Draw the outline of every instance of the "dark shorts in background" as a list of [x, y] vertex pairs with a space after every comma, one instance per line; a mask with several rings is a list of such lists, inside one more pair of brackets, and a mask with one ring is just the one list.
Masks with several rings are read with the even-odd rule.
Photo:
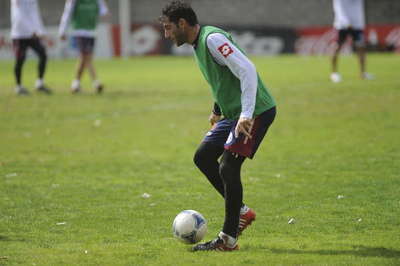
[[364, 46], [365, 43], [364, 34], [363, 30], [348, 28], [349, 29], [344, 29], [338, 30], [338, 37], [337, 41], [339, 45], [342, 45], [346, 40], [349, 35], [352, 39], [355, 46]]
[[248, 139], [246, 144], [244, 144], [245, 138], [242, 134], [237, 138], [235, 138], [234, 133], [236, 125], [238, 120], [223, 119], [216, 124], [206, 135], [203, 140], [203, 142], [211, 143], [217, 146], [223, 146], [227, 150], [245, 157], [253, 158], [267, 131], [270, 126], [274, 120], [276, 113], [276, 109], [277, 108], [273, 107], [256, 117], [253, 126], [251, 133], [252, 137], [251, 139]]
[[73, 37], [73, 42], [75, 47], [77, 48], [80, 53], [85, 54], [92, 54], [94, 50], [95, 42], [95, 38], [93, 37], [80, 37], [76, 36], [78, 37]]

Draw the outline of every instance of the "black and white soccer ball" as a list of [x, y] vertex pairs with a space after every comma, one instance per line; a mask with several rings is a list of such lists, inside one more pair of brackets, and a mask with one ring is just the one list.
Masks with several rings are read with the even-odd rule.
[[175, 218], [173, 222], [173, 234], [176, 238], [184, 243], [189, 244], [193, 244], [198, 242], [203, 239], [207, 232], [207, 222], [203, 215], [196, 211], [192, 210], [184, 210], [178, 214]]

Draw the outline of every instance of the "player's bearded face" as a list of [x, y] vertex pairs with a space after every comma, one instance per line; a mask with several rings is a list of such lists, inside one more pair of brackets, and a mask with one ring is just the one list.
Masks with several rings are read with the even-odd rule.
[[177, 46], [180, 46], [186, 42], [186, 35], [183, 29], [174, 23], [170, 22], [168, 20], [163, 22], [164, 30], [165, 34], [165, 38], [172, 40]]

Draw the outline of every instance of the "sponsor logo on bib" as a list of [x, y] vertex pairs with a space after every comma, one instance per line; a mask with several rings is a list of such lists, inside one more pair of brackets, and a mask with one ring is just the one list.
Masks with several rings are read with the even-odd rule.
[[225, 43], [218, 48], [218, 49], [221, 54], [226, 58], [227, 57], [232, 53], [233, 53], [233, 49], [230, 47], [228, 43]]

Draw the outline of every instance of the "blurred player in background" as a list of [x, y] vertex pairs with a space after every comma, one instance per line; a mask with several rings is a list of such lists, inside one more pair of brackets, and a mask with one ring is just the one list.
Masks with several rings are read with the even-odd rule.
[[331, 60], [332, 67], [331, 80], [336, 83], [342, 80], [341, 76], [338, 72], [337, 62], [340, 51], [348, 36], [352, 38], [354, 48], [355, 48], [359, 60], [360, 68], [360, 77], [363, 79], [372, 79], [372, 75], [366, 72], [366, 51], [365, 47], [366, 45], [364, 35], [365, 23], [364, 4], [364, 0], [333, 0], [334, 20], [334, 27], [338, 32], [337, 46]]
[[195, 13], [189, 4], [179, 1], [173, 1], [163, 8], [161, 20], [165, 33], [165, 37], [172, 40], [178, 47], [185, 43], [193, 45], [195, 57], [200, 69], [210, 86], [215, 102], [212, 113], [209, 118], [212, 128], [207, 134], [198, 148], [194, 157], [194, 162], [218, 192], [225, 198], [225, 221], [222, 230], [214, 240], [194, 246], [193, 251], [213, 250], [230, 251], [238, 249], [237, 239], [239, 235], [256, 217], [255, 212], [243, 203], [243, 191], [240, 174], [242, 164], [246, 158], [252, 158], [268, 129], [275, 117], [276, 110], [274, 101], [258, 75], [254, 65], [235, 43], [230, 34], [221, 29], [210, 26], [200, 26]]
[[37, 0], [11, 0], [11, 35], [15, 56], [15, 62], [14, 71], [16, 82], [15, 92], [19, 95], [26, 95], [30, 93], [22, 84], [22, 70], [26, 57], [27, 49], [30, 48], [39, 56], [38, 68], [38, 77], [35, 84], [36, 91], [50, 94], [51, 90], [45, 86], [43, 79], [45, 74], [47, 59], [46, 49], [42, 42], [45, 32], [42, 21]]
[[67, 0], [65, 6], [61, 21], [59, 28], [59, 34], [62, 40], [66, 40], [66, 32], [70, 22], [73, 30], [71, 34], [79, 50], [79, 60], [74, 79], [71, 85], [71, 89], [72, 93], [78, 93], [81, 89], [80, 82], [85, 68], [87, 68], [93, 83], [93, 86], [98, 94], [103, 91], [103, 86], [97, 77], [96, 71], [93, 62], [93, 55], [95, 43], [95, 32], [98, 22], [99, 16], [108, 16], [109, 12], [105, 0]]

